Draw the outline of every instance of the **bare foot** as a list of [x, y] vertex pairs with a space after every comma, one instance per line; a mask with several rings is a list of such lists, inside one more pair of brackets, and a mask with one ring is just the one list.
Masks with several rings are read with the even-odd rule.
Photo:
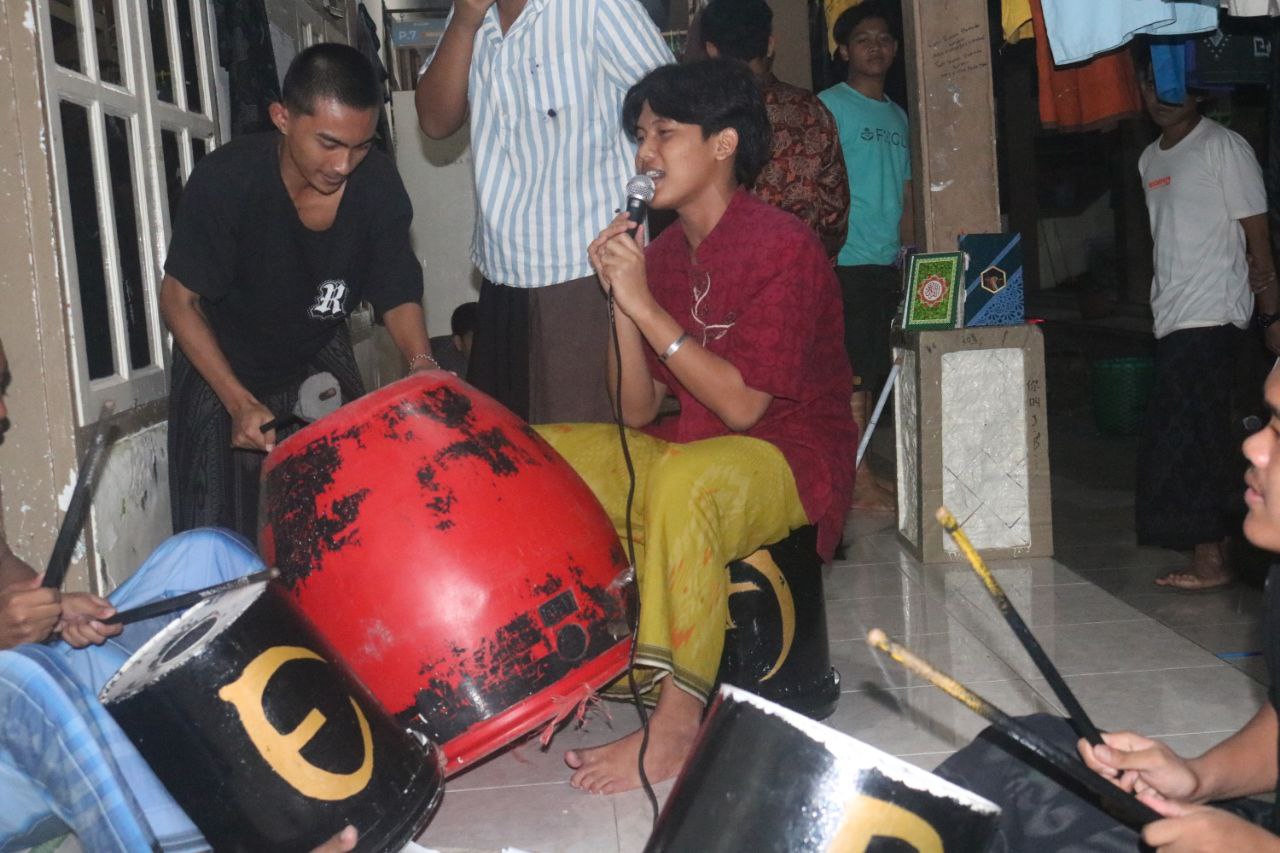
[[[681, 769], [692, 748], [699, 727], [703, 706], [701, 700], [672, 683], [663, 684], [663, 690], [650, 719], [650, 735], [645, 757], [645, 771], [650, 782], [654, 783], [674, 777]], [[640, 787], [638, 759], [643, 732], [638, 730], [613, 742], [589, 749], [568, 751], [565, 755], [565, 763], [575, 771], [570, 781], [575, 788], [597, 794], [614, 794]]]
[[1156, 579], [1155, 584], [1189, 591], [1202, 591], [1229, 585], [1234, 579], [1234, 575], [1227, 565], [1225, 560], [1226, 542], [1198, 544], [1194, 550], [1192, 560], [1186, 570], [1172, 572]]
[[1162, 586], [1170, 587], [1186, 591], [1203, 591], [1222, 587], [1231, 584], [1234, 578], [1229, 575], [1217, 578], [1205, 579], [1190, 571], [1178, 571], [1169, 573], [1156, 579], [1155, 584]]

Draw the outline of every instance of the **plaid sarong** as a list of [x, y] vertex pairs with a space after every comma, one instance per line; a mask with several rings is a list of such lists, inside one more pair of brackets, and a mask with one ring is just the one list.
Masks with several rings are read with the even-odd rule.
[[[210, 849], [207, 843], [97, 699], [97, 692], [131, 655], [179, 613], [135, 623], [102, 646], [77, 650], [60, 641], [49, 646], [28, 643], [0, 654], [0, 851], [19, 850], [73, 831], [84, 849], [96, 852], [163, 850], [172, 853]], [[202, 529], [176, 536], [163, 543], [110, 599], [119, 610], [223, 582], [262, 568], [261, 562], [245, 540], [225, 530]]]

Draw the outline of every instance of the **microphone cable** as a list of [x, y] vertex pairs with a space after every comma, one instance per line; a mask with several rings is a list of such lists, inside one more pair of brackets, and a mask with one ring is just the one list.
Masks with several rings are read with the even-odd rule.
[[627, 678], [632, 700], [641, 723], [641, 741], [637, 758], [639, 779], [652, 811], [652, 824], [656, 827], [659, 811], [656, 794], [646, 772], [645, 761], [650, 738], [650, 720], [636, 681], [635, 672], [641, 606], [639, 588], [638, 567], [636, 561], [632, 520], [632, 511], [636, 486], [636, 474], [627, 439], [622, 406], [622, 358], [616, 321], [614, 297], [610, 286], [607, 300], [611, 339], [615, 356], [615, 388], [613, 412], [621, 449], [629, 480], [625, 512], [625, 524], [628, 558], [633, 576], [634, 591], [632, 613], [632, 642], [628, 663]]

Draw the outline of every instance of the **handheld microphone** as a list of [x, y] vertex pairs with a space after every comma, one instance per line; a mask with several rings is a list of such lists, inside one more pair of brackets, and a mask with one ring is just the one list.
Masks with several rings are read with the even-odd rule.
[[639, 174], [632, 177], [627, 181], [626, 188], [627, 201], [626, 210], [629, 220], [638, 225], [642, 224], [647, 215], [648, 207], [654, 196], [655, 192], [654, 180], [648, 174]]

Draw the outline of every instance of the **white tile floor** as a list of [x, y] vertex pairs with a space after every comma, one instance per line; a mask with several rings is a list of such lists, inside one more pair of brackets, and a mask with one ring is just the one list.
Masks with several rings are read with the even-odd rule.
[[[1233, 659], [1239, 668], [1215, 656], [1220, 653], [1249, 653], [1261, 648], [1257, 624], [1261, 596], [1246, 587], [1197, 596], [1155, 591], [1150, 582], [1158, 569], [1180, 564], [1180, 555], [1133, 546], [1118, 529], [1110, 542], [1068, 524], [1059, 534], [1060, 548], [1058, 558], [993, 562], [998, 579], [1098, 725], [1105, 728], [1137, 728], [1195, 754], [1245, 723], [1265, 696], [1262, 685], [1251, 676], [1260, 658]], [[1012, 715], [1058, 709], [1057, 701], [992, 605], [968, 566], [920, 566], [899, 547], [888, 519], [851, 520], [846, 538], [855, 543], [848, 555], [825, 570], [831, 658], [843, 677], [841, 702], [828, 725], [928, 769], [971, 739], [984, 723], [972, 713], [867, 648], [862, 638], [870, 627], [881, 627]], [[529, 742], [449, 781], [441, 809], [418, 843], [442, 850], [497, 851], [509, 846], [539, 853], [578, 851], [630, 853], [642, 849], [650, 828], [649, 805], [639, 793], [611, 797], [591, 796], [570, 789], [560, 755], [568, 748], [605, 742], [634, 727], [634, 713], [628, 706], [612, 705], [613, 727], [597, 711], [584, 731], [562, 730], [546, 754]], [[1067, 561], [1092, 567], [1086, 576], [1067, 567]], [[1064, 497], [1071, 496], [1072, 484], [1063, 484]]]

